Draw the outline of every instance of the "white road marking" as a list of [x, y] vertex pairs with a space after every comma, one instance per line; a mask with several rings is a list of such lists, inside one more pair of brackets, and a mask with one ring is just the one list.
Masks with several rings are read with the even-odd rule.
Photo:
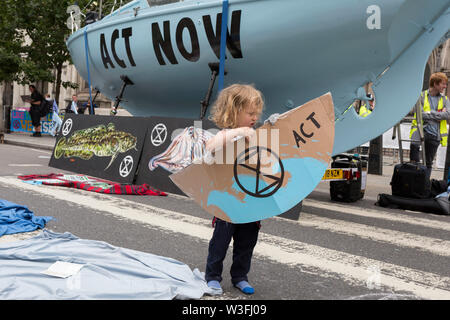
[[[327, 210], [334, 211], [365, 217], [380, 219], [420, 226], [445, 230], [450, 232], [450, 222], [440, 221], [422, 218], [416, 216], [412, 214], [410, 215], [403, 215], [392, 211], [384, 210], [380, 208], [380, 210], [374, 210], [366, 208], [363, 209], [355, 208], [334, 203], [332, 204], [324, 203], [314, 200], [308, 199], [303, 200], [303, 205]], [[420, 214], [419, 212], [415, 212], [411, 211], [411, 213]]]
[[44, 165], [38, 164], [8, 164], [9, 167], [41, 167]]
[[52, 156], [47, 156], [42, 155], [38, 156], [38, 158], [45, 159], [50, 159], [51, 157]]
[[[408, 291], [419, 297], [431, 299], [450, 299], [450, 278], [431, 273], [413, 269], [321, 247], [267, 234], [261, 232], [258, 244], [255, 249], [255, 256], [299, 268], [304, 272], [319, 274], [324, 277], [330, 277], [337, 276], [342, 280], [355, 285], [365, 285], [370, 277], [368, 270], [375, 265], [381, 272], [379, 279], [380, 286], [390, 288], [396, 291]], [[80, 190], [73, 190], [67, 191], [60, 187], [38, 186], [26, 184], [14, 178], [0, 177], [0, 182], [23, 191], [32, 191], [53, 199], [68, 201], [84, 207], [114, 215], [123, 219], [139, 222], [149, 227], [153, 227], [170, 232], [182, 234], [199, 239], [206, 242], [210, 240], [213, 230], [210, 226], [210, 220], [191, 216], [177, 212], [163, 209], [103, 194], [93, 194]], [[80, 214], [89, 214], [88, 210], [80, 210]]]
[[450, 256], [450, 241], [441, 240], [399, 231], [380, 228], [357, 223], [334, 219], [331, 219], [302, 212], [302, 217], [299, 221], [299, 224], [303, 226], [326, 230], [347, 235], [353, 235], [365, 239], [397, 245], [431, 252], [434, 254], [445, 256]]
[[[31, 148], [31, 150], [42, 153], [45, 153], [51, 155], [52, 153], [53, 152], [46, 150], [48, 151], [44, 150], [43, 150]], [[29, 147], [28, 149], [30, 149]]]

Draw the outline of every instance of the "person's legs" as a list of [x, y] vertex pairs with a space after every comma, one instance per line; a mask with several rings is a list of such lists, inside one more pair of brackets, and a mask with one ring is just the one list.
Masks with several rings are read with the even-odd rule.
[[257, 241], [259, 230], [259, 225], [255, 222], [251, 222], [253, 223], [240, 224], [236, 226], [235, 232], [233, 236], [234, 241], [233, 244], [233, 261], [230, 272], [232, 279], [233, 286], [242, 281], [248, 281], [247, 275], [250, 270], [253, 251]]
[[420, 162], [420, 145], [418, 144], [411, 144], [410, 147], [410, 161], [413, 162]]
[[426, 139], [425, 142], [425, 149], [426, 165], [428, 169], [429, 173], [429, 175], [431, 174], [432, 166], [435, 157], [439, 146], [440, 142], [436, 140], [432, 140]]
[[40, 114], [39, 109], [33, 106], [30, 109], [30, 115], [32, 120], [32, 124], [34, 128], [34, 131], [33, 136], [41, 136], [41, 129]]
[[222, 280], [223, 262], [225, 258], [227, 250], [233, 234], [234, 229], [234, 225], [221, 220], [217, 219], [213, 235], [210, 241], [209, 245], [207, 261], [206, 269], [205, 274], [205, 280], [209, 282], [214, 280], [219, 282]]

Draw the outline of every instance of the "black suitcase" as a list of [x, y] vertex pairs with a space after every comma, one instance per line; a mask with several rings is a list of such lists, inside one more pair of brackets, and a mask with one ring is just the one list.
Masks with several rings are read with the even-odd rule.
[[422, 164], [408, 163], [398, 164], [395, 166], [391, 182], [392, 195], [409, 198], [425, 199], [431, 197], [431, 183], [428, 172], [427, 167]]
[[330, 181], [330, 193], [331, 199], [335, 201], [348, 202], [354, 202], [364, 197], [364, 190], [362, 190], [362, 174], [363, 166], [367, 167], [367, 162], [363, 163], [364, 161], [358, 156], [352, 155], [340, 154], [333, 157], [333, 161], [331, 164], [331, 168], [352, 168], [356, 169], [359, 173], [358, 177], [351, 180], [341, 181]]

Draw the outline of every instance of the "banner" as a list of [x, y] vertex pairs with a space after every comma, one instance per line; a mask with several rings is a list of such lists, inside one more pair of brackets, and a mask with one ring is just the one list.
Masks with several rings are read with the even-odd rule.
[[151, 117], [149, 120], [147, 133], [138, 172], [136, 183], [141, 184], [146, 183], [156, 188], [167, 192], [184, 195], [182, 191], [170, 180], [169, 175], [183, 168], [188, 164], [192, 163], [193, 158], [201, 156], [201, 147], [206, 138], [213, 136], [219, 131], [211, 121], [207, 120], [200, 120], [181, 118]]
[[172, 174], [170, 178], [182, 191], [194, 200], [207, 212], [225, 221], [236, 223], [247, 223], [261, 220], [287, 212], [299, 203], [313, 191], [322, 178], [330, 160], [334, 141], [334, 107], [331, 94], [328, 93], [292, 110], [280, 115], [275, 125], [265, 124], [257, 129], [254, 137], [248, 141], [242, 138], [228, 144], [221, 149], [216, 151], [212, 159], [205, 157], [205, 161], [193, 162], [193, 164]]
[[84, 115], [66, 114], [66, 118], [63, 123], [50, 160], [49, 166], [73, 172], [85, 174], [121, 183], [133, 183], [144, 143], [149, 118]]
[[[32, 121], [30, 115], [28, 111], [20, 110], [11, 110], [11, 123], [10, 130], [14, 132], [27, 132], [32, 133], [33, 131]], [[52, 112], [46, 116], [41, 118], [41, 134], [50, 134], [51, 125], [52, 121]]]

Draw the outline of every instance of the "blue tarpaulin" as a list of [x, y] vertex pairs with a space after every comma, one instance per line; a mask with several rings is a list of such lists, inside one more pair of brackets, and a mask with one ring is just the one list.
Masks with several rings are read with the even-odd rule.
[[[208, 287], [203, 274], [198, 269], [192, 270], [185, 264], [174, 259], [114, 246], [105, 242], [92, 240], [81, 239], [69, 233], [55, 233], [44, 229], [41, 234], [29, 239], [0, 245], [0, 300], [21, 299], [39, 299], [150, 299], [154, 300], [167, 299], [199, 299], [205, 294], [216, 294], [215, 290]], [[65, 279], [50, 276], [42, 273], [57, 261], [79, 264], [84, 265], [78, 273]]]
[[43, 229], [48, 221], [52, 220], [52, 217], [44, 216], [34, 216], [34, 213], [25, 206], [20, 205], [4, 200], [0, 199], [0, 237], [4, 235], [33, 231], [39, 228]]

